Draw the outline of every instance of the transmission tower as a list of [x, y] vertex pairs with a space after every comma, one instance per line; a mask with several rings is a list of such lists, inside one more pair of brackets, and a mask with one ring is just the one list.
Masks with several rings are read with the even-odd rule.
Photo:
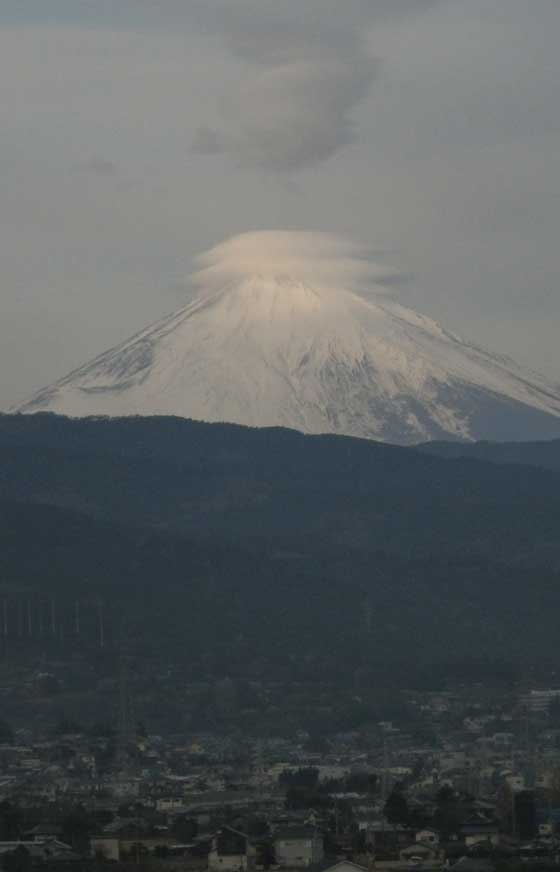
[[383, 738], [383, 763], [381, 789], [382, 799], [384, 803], [388, 797], [389, 789], [389, 751], [386, 737]]
[[116, 761], [117, 769], [122, 773], [129, 769], [131, 764], [130, 749], [134, 733], [132, 705], [129, 677], [129, 658], [124, 644], [121, 641], [121, 648], [119, 658], [119, 679], [118, 683], [119, 687], [118, 715]]

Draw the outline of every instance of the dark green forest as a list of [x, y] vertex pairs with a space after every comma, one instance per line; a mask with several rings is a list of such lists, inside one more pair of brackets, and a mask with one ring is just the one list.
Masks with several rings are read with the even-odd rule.
[[59, 614], [71, 616], [75, 601], [105, 606], [109, 643], [124, 620], [137, 647], [165, 653], [216, 674], [270, 674], [347, 679], [349, 672], [369, 670], [380, 680], [412, 684], [453, 664], [479, 664], [487, 675], [507, 664], [557, 663], [556, 628], [560, 605], [560, 442], [545, 444], [546, 469], [538, 466], [538, 451], [518, 446], [515, 462], [511, 447], [485, 449], [445, 447], [414, 450], [343, 437], [308, 436], [282, 429], [260, 430], [170, 418], [69, 420], [51, 415], [0, 416], [0, 590], [12, 635], [17, 632], [22, 596], [32, 601], [48, 632], [48, 602], [55, 597]]

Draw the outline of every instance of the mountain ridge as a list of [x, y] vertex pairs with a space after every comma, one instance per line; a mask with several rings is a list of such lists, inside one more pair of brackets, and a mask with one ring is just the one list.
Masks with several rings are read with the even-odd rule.
[[414, 446], [418, 450], [442, 458], [453, 459], [466, 458], [482, 462], [488, 462], [500, 464], [523, 465], [536, 467], [553, 471], [560, 471], [560, 438], [548, 441], [522, 442], [497, 442], [483, 441], [472, 443], [448, 442], [430, 442]]

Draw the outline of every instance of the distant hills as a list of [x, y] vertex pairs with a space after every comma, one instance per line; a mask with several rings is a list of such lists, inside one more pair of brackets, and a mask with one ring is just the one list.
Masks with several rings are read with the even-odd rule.
[[463, 442], [432, 442], [416, 447], [421, 450], [432, 455], [451, 459], [468, 458], [489, 462], [507, 464], [524, 464], [557, 471], [560, 470], [560, 438], [549, 441], [527, 442], [506, 442], [502, 443], [488, 442], [467, 443]]
[[552, 658], [560, 595], [560, 443], [466, 446], [435, 444], [415, 450], [339, 436], [304, 436], [294, 431], [199, 423], [179, 418], [71, 419], [42, 414], [0, 416], [0, 596], [11, 600], [22, 589], [37, 597], [55, 594], [69, 611], [75, 598], [102, 598], [109, 608], [125, 613], [138, 645], [151, 646], [215, 672], [338, 675], [365, 668], [411, 681], [414, 670], [454, 659], [531, 661]]

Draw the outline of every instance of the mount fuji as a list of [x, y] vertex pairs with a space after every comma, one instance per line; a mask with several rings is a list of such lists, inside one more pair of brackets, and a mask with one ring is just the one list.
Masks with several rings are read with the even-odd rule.
[[509, 359], [481, 349], [395, 301], [384, 286], [382, 273], [357, 246], [322, 233], [247, 233], [217, 247], [199, 259], [201, 269], [193, 276], [197, 292], [187, 305], [31, 397], [16, 410], [25, 413], [48, 411], [74, 417], [93, 416], [173, 415], [213, 422], [232, 422], [256, 427], [283, 426], [309, 433], [335, 433], [405, 444], [444, 438], [468, 440], [553, 438], [560, 435], [560, 388], [536, 373], [524, 371]]

